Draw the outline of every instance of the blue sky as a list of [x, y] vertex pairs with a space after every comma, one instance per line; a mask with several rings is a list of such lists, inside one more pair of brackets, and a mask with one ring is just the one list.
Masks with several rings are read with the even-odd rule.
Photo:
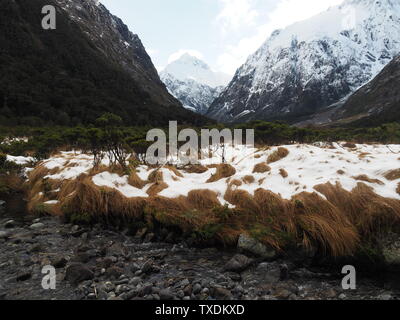
[[144, 44], [156, 67], [160, 70], [183, 53], [188, 52], [204, 60], [215, 70], [233, 74], [249, 55], [259, 48], [262, 44], [275, 29], [284, 27], [294, 22], [306, 19], [334, 5], [340, 4], [343, 0], [100, 0], [112, 13], [120, 17], [134, 33], [138, 34]]

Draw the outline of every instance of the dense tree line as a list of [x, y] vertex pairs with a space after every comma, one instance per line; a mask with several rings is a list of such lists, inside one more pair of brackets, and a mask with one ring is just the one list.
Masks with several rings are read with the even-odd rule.
[[[154, 127], [149, 126], [133, 127], [124, 125], [122, 118], [111, 113], [107, 113], [95, 120], [94, 125], [70, 127], [55, 126], [51, 127], [30, 127], [24, 126], [10, 127], [0, 126], [0, 138], [2, 142], [5, 138], [20, 137], [28, 137], [29, 141], [14, 141], [10, 143], [4, 143], [0, 145], [0, 152], [13, 155], [30, 155], [40, 159], [47, 158], [53, 151], [77, 149], [92, 153], [97, 163], [106, 154], [116, 161], [123, 159], [127, 152], [134, 152], [142, 155], [153, 142], [146, 141], [146, 133]], [[269, 122], [257, 121], [250, 123], [234, 126], [230, 129], [255, 129], [255, 142], [259, 145], [269, 145], [267, 146], [301, 143], [347, 141], [357, 143], [369, 143], [400, 144], [400, 123], [385, 124], [374, 128], [297, 128], [278, 122]], [[221, 129], [226, 127], [222, 125], [209, 127]], [[201, 128], [191, 127], [200, 133]], [[183, 124], [180, 129], [188, 127]], [[164, 132], [169, 133], [166, 126]]]

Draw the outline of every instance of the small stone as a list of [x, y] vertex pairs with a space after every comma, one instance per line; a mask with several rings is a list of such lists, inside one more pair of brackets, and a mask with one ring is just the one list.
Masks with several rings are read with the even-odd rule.
[[136, 286], [141, 282], [141, 278], [139, 277], [136, 277], [132, 278], [129, 282], [130, 285]]
[[193, 287], [192, 293], [196, 295], [197, 294], [201, 292], [202, 288], [200, 284], [196, 283]]
[[392, 295], [390, 294], [382, 294], [378, 296], [378, 299], [384, 301], [388, 301], [392, 300]]
[[15, 221], [13, 220], [8, 220], [4, 225], [4, 226], [6, 229], [10, 229], [15, 227]]
[[78, 264], [71, 264], [66, 270], [66, 280], [70, 282], [72, 284], [78, 284], [86, 280], [90, 280], [94, 278], [94, 273], [89, 268], [82, 264], [76, 263]]
[[231, 300], [233, 297], [232, 292], [227, 289], [219, 287], [215, 287], [217, 288], [214, 288], [213, 296], [218, 300]]
[[281, 300], [285, 300], [289, 298], [292, 293], [292, 292], [289, 291], [285, 289], [277, 289], [279, 290], [275, 291], [274, 295], [277, 299]]
[[144, 286], [140, 289], [139, 294], [139, 295], [144, 296], [148, 295], [152, 293], [153, 286], [150, 284], [148, 284]]
[[226, 271], [239, 272], [243, 271], [249, 267], [252, 264], [253, 260], [248, 258], [247, 256], [239, 254], [237, 254], [224, 266], [224, 270]]
[[56, 269], [64, 268], [68, 262], [66, 258], [62, 256], [58, 256], [53, 259], [51, 263]]
[[28, 280], [32, 277], [32, 273], [28, 271], [24, 272], [23, 272], [17, 275], [16, 280], [16, 281], [21, 282]]
[[343, 300], [347, 298], [347, 296], [346, 295], [342, 293], [343, 294], [340, 294], [338, 298], [341, 300]]
[[174, 298], [174, 296], [169, 289], [163, 289], [165, 290], [161, 290], [159, 294], [161, 300], [173, 300]]
[[149, 243], [153, 241], [155, 237], [155, 234], [153, 233], [149, 233], [145, 236], [144, 241], [144, 242]]
[[9, 237], [9, 232], [4, 231], [0, 231], [0, 239], [5, 239]]
[[336, 291], [333, 289], [331, 288], [327, 290], [325, 294], [326, 297], [332, 299], [336, 297], [337, 295]]
[[34, 230], [38, 230], [43, 228], [46, 226], [42, 223], [38, 222], [39, 223], [35, 223], [31, 225], [30, 224], [30, 229]]

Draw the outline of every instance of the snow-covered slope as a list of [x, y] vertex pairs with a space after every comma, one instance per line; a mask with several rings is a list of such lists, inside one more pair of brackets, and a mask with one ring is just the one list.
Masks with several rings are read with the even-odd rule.
[[[266, 165], [269, 157], [277, 149], [253, 149], [240, 146], [228, 149], [230, 155], [227, 162], [236, 170], [232, 176], [210, 181], [217, 169], [209, 163], [217, 164], [221, 162], [221, 157], [217, 152], [210, 158], [199, 160], [206, 170], [201, 173], [191, 173], [183, 169], [171, 170], [170, 165], [156, 169], [143, 165], [137, 168], [137, 175], [144, 182], [141, 188], [129, 184], [128, 176], [121, 176], [105, 171], [91, 176], [94, 184], [101, 187], [105, 186], [117, 190], [126, 197], [130, 198], [141, 197], [147, 198], [151, 196], [149, 190], [160, 182], [151, 182], [150, 175], [156, 171], [162, 172], [163, 187], [156, 194], [168, 198], [176, 198], [180, 196], [187, 196], [190, 191], [199, 190], [210, 190], [216, 193], [221, 204], [234, 207], [226, 195], [230, 188], [246, 191], [252, 195], [260, 188], [275, 193], [285, 199], [289, 199], [303, 192], [317, 192], [317, 186], [326, 184], [339, 185], [346, 191], [352, 191], [360, 183], [367, 185], [377, 194], [383, 197], [395, 199], [400, 199], [400, 184], [398, 160], [400, 145], [357, 145], [353, 148], [347, 148], [346, 144], [340, 143], [327, 144], [319, 143], [312, 145], [294, 145], [284, 146], [289, 154], [284, 158], [269, 164], [265, 170], [256, 170], [256, 166], [262, 164]], [[38, 165], [51, 172], [43, 178], [52, 181], [63, 181], [76, 179], [84, 173], [89, 174], [93, 166], [93, 157], [79, 152], [62, 152], [62, 153], [44, 161]], [[107, 157], [101, 162], [105, 166], [109, 166], [109, 161]], [[54, 190], [54, 195], [58, 194], [58, 190]]]
[[171, 94], [175, 96], [186, 108], [199, 113], [202, 114], [206, 113], [210, 105], [218, 96], [224, 87], [228, 84], [230, 77], [225, 74], [213, 71], [207, 64], [195, 57], [188, 54], [184, 54], [177, 60], [169, 64], [160, 74], [161, 79], [166, 85]]
[[307, 20], [296, 23], [283, 30], [276, 30], [256, 53], [249, 57], [246, 63], [238, 69], [233, 80], [212, 105], [209, 110], [208, 115], [221, 121], [244, 121], [256, 119], [286, 119], [296, 121], [305, 116], [311, 115], [325, 107], [332, 105], [356, 90], [376, 76], [395, 55], [400, 52], [400, 0], [347, 0], [341, 5], [337, 6]]

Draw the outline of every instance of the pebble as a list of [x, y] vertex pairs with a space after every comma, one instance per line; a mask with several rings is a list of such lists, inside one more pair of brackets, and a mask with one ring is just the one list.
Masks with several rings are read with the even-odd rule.
[[46, 226], [42, 223], [38, 222], [39, 223], [35, 223], [31, 225], [30, 224], [30, 229], [35, 230], [41, 229], [45, 227]]

